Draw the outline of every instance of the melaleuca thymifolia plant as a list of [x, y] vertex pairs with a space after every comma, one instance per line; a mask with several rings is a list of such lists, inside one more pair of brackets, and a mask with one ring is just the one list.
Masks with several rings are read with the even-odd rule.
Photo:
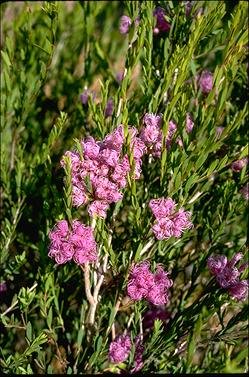
[[248, 2], [206, 1], [163, 1], [125, 2], [90, 1], [82, 2], [5, 3], [0, 6], [3, 35], [1, 57], [1, 248], [0, 297], [1, 303], [0, 364], [4, 373], [78, 374], [113, 373], [242, 373], [248, 370], [247, 340], [248, 324], [248, 264], [247, 243], [248, 173], [247, 28]]

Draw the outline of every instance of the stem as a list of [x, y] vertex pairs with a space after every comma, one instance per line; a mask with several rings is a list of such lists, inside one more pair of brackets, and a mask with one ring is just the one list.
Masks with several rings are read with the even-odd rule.
[[106, 272], [108, 259], [108, 254], [106, 254], [104, 258], [103, 269], [103, 275], [102, 273], [94, 289], [93, 298], [93, 302], [90, 307], [89, 316], [89, 324], [92, 325], [93, 325], [95, 318], [96, 308], [97, 310], [98, 298], [99, 292], [103, 282], [104, 278], [104, 273]]
[[154, 241], [154, 239], [151, 239], [143, 248], [140, 252], [140, 256], [141, 256], [153, 245]]
[[83, 267], [81, 264], [82, 271], [83, 269], [84, 274], [85, 290], [86, 296], [90, 304], [90, 305], [94, 305], [95, 303], [94, 299], [91, 292], [90, 283], [90, 273], [89, 264], [90, 263], [86, 262]]

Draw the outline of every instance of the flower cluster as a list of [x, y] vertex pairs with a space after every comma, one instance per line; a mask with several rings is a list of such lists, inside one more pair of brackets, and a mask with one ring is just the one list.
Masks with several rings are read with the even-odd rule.
[[114, 341], [112, 341], [109, 347], [109, 358], [112, 363], [120, 363], [125, 361], [128, 357], [130, 353], [131, 349], [131, 340], [129, 335], [120, 335], [116, 337]]
[[202, 93], [205, 94], [207, 94], [212, 90], [213, 86], [213, 74], [209, 71], [205, 70], [201, 73], [200, 77], [199, 75], [196, 77], [197, 81]]
[[157, 239], [160, 240], [167, 239], [171, 237], [181, 237], [183, 231], [192, 227], [193, 225], [190, 219], [191, 213], [186, 211], [181, 207], [177, 212], [175, 211], [176, 205], [175, 201], [170, 198], [161, 198], [157, 199], [152, 199], [149, 204], [150, 207], [157, 221], [156, 222], [152, 229]]
[[[72, 197], [73, 205], [77, 207], [84, 204], [89, 204], [88, 212], [91, 217], [95, 215], [104, 218], [106, 217], [106, 212], [110, 204], [118, 202], [123, 196], [120, 190], [126, 186], [127, 180], [127, 175], [131, 168], [127, 154], [122, 157], [122, 149], [125, 139], [123, 125], [119, 125], [116, 130], [106, 136], [103, 141], [96, 141], [91, 137], [84, 138], [81, 143], [83, 159], [82, 161], [79, 152], [66, 151], [65, 155], [70, 157], [71, 161], [72, 187]], [[145, 144], [136, 136], [137, 132], [136, 128], [130, 127], [129, 131], [131, 136], [131, 141], [130, 146], [133, 153], [135, 166], [134, 171], [134, 180], [140, 177], [142, 163], [141, 159], [146, 150]], [[65, 162], [62, 158], [61, 165], [65, 168]]]
[[159, 7], [158, 7], [154, 10], [153, 15], [155, 18], [156, 16], [156, 25], [153, 31], [155, 35], [156, 34], [166, 32], [168, 32], [170, 29], [171, 25], [166, 21], [165, 16], [165, 12], [163, 8]]
[[194, 123], [190, 114], [188, 113], [187, 112], [186, 119], [186, 129], [187, 133], [191, 133], [193, 129], [194, 125]]
[[142, 358], [144, 350], [144, 347], [142, 343], [142, 337], [139, 335], [135, 337], [135, 349], [134, 360], [135, 366], [131, 371], [131, 373], [135, 373], [139, 371], [143, 366], [143, 362]]
[[242, 264], [239, 268], [235, 267], [238, 261], [244, 257], [241, 253], [237, 253], [229, 262], [225, 255], [220, 255], [212, 256], [208, 258], [208, 267], [211, 273], [215, 276], [218, 283], [222, 288], [227, 289], [230, 296], [239, 301], [244, 301], [248, 295], [248, 280], [239, 280], [240, 274], [246, 269], [247, 263]]
[[[129, 16], [123, 15], [120, 19], [119, 30], [121, 34], [127, 34], [132, 23], [131, 18]], [[139, 18], [138, 16], [135, 20], [135, 25], [136, 27], [139, 23]]]
[[246, 166], [248, 162], [248, 158], [244, 158], [234, 161], [231, 165], [231, 169], [232, 167], [233, 172], [240, 172], [244, 167], [245, 166]]
[[[163, 136], [161, 128], [162, 120], [162, 116], [150, 113], [146, 113], [144, 116], [143, 121], [145, 125], [141, 130], [140, 135], [140, 139], [144, 142], [148, 149], [148, 153], [151, 153], [153, 157], [160, 157], [161, 153], [162, 145], [162, 140]], [[177, 128], [173, 121], [169, 122], [167, 137], [166, 138], [166, 146], [169, 151], [172, 139]]]
[[114, 107], [114, 102], [112, 98], [109, 98], [106, 105], [105, 111], [105, 115], [106, 119], [107, 117], [111, 117], [113, 113]]
[[[117, 364], [118, 364], [127, 360], [131, 351], [132, 344], [131, 340], [130, 335], [127, 335], [123, 334], [118, 336], [110, 343], [109, 350], [109, 359], [112, 363]], [[139, 335], [135, 337], [135, 352], [134, 357], [135, 367], [131, 370], [131, 374], [132, 373], [139, 371], [143, 366], [142, 357], [144, 350], [142, 343], [141, 335], [140, 337]]]
[[72, 229], [70, 229], [67, 220], [62, 220], [57, 223], [52, 231], [50, 231], [49, 236], [51, 242], [49, 248], [49, 257], [54, 258], [57, 264], [63, 264], [73, 259], [75, 263], [82, 264], [88, 262], [95, 262], [97, 259], [97, 250], [92, 228], [84, 225], [77, 220], [73, 220], [72, 225]]
[[140, 299], [144, 298], [149, 302], [155, 305], [160, 305], [164, 304], [168, 302], [168, 290], [173, 284], [172, 280], [168, 279], [168, 273], [164, 271], [161, 265], [157, 265], [157, 271], [153, 274], [150, 270], [150, 265], [148, 261], [145, 261], [134, 266], [131, 271], [129, 277], [127, 290], [129, 297], [135, 301], [142, 300]]

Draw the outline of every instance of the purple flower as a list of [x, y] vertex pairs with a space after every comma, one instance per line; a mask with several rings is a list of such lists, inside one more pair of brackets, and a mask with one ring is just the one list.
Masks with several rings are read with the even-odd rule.
[[187, 133], [191, 133], [193, 129], [194, 125], [194, 123], [191, 117], [190, 113], [187, 113], [186, 120], [186, 129]]
[[95, 159], [98, 158], [100, 147], [99, 143], [96, 142], [92, 136], [85, 138], [81, 143], [85, 159], [87, 157], [91, 159]]
[[216, 137], [219, 139], [221, 137], [223, 130], [224, 132], [224, 127], [216, 127], [216, 132], [215, 130], [216, 134]]
[[79, 220], [74, 220], [72, 224], [72, 229], [70, 229], [66, 220], [62, 220], [57, 223], [53, 229], [49, 234], [50, 241], [49, 252], [48, 254], [50, 258], [54, 258], [57, 264], [64, 264], [72, 259], [78, 264], [82, 264], [88, 262], [93, 262], [97, 260], [97, 256], [96, 243], [93, 235], [93, 231], [91, 227], [86, 226], [78, 221]]
[[150, 265], [148, 261], [140, 263], [134, 266], [130, 273], [129, 278], [127, 291], [129, 296], [135, 301], [141, 300], [141, 299], [146, 297], [149, 290], [153, 285], [154, 283], [154, 277], [152, 273], [149, 269]]
[[242, 301], [246, 300], [247, 297], [248, 299], [248, 281], [244, 280], [240, 281], [238, 281], [233, 285], [230, 287], [228, 291], [231, 297], [238, 301]]
[[5, 281], [4, 281], [0, 283], [0, 294], [6, 292], [7, 290], [7, 285]]
[[155, 274], [152, 273], [149, 268], [150, 266], [148, 261], [140, 263], [134, 266], [129, 276], [128, 285], [127, 291], [129, 296], [135, 301], [141, 300], [143, 298], [155, 305], [159, 305], [164, 304], [168, 302], [168, 295], [167, 290], [172, 286], [173, 282], [168, 277], [168, 273], [166, 273], [160, 265], [157, 266], [157, 270]]
[[144, 347], [142, 343], [142, 337], [139, 335], [138, 334], [135, 338], [135, 349], [134, 360], [135, 366], [131, 371], [131, 373], [135, 373], [142, 369], [143, 365], [143, 363], [142, 356], [144, 351]]
[[112, 115], [114, 108], [114, 103], [112, 98], [110, 98], [109, 100], [108, 98], [107, 104], [105, 110], [105, 116], [106, 118], [112, 116]]
[[93, 102], [96, 96], [96, 93], [95, 92], [88, 89], [87, 89], [82, 93], [80, 94], [80, 98], [83, 105], [86, 106], [88, 104], [88, 100], [91, 95], [92, 97]]
[[119, 85], [120, 85], [124, 77], [124, 71], [119, 71], [118, 73], [117, 71], [116, 78], [116, 79]]
[[97, 216], [101, 218], [106, 218], [106, 212], [109, 207], [109, 205], [106, 201], [96, 200], [90, 204], [88, 208], [88, 212], [91, 217]]
[[155, 224], [153, 225], [152, 230], [158, 240], [167, 239], [171, 237], [175, 237], [180, 238], [184, 230], [191, 228], [193, 225], [191, 221], [190, 222], [191, 213], [186, 211], [181, 207], [176, 213], [175, 211], [176, 203], [170, 198], [165, 199], [161, 198], [159, 199], [154, 199], [150, 201], [149, 205], [151, 209], [157, 220]]
[[246, 183], [246, 184], [240, 191], [245, 200], [247, 200], [248, 202], [249, 198], [249, 182]]
[[124, 132], [123, 125], [119, 125], [116, 130], [115, 130], [111, 133], [107, 135], [106, 136], [103, 141], [104, 146], [107, 148], [113, 149], [120, 153], [124, 142]]
[[119, 30], [121, 34], [127, 34], [129, 30], [129, 28], [132, 22], [131, 21], [130, 17], [129, 17], [125, 15], [123, 15], [122, 17], [121, 15], [120, 21]]
[[163, 8], [159, 7], [158, 7], [154, 10], [153, 15], [155, 18], [156, 16], [156, 26], [154, 30], [154, 34], [158, 34], [160, 32], [167, 32], [169, 31], [171, 26], [170, 25], [166, 20], [165, 17], [165, 12]]
[[222, 270], [226, 267], [227, 263], [227, 257], [224, 255], [218, 255], [210, 257], [209, 256], [207, 263], [208, 263], [208, 267], [210, 271], [213, 275], [216, 275], [222, 272]]
[[82, 205], [87, 203], [88, 202], [88, 198], [84, 191], [83, 190], [78, 188], [78, 187], [73, 185], [72, 188], [72, 202], [73, 206], [78, 207]]
[[146, 126], [153, 126], [159, 128], [161, 127], [162, 119], [161, 115], [157, 115], [152, 113], [146, 113], [144, 116], [143, 121]]
[[185, 4], [185, 13], [186, 17], [189, 17], [190, 16], [190, 12], [193, 5], [194, 4], [190, 1], [186, 1]]
[[149, 205], [156, 219], [160, 219], [161, 217], [165, 217], [170, 215], [173, 211], [174, 212], [176, 205], [175, 201], [170, 198], [164, 199], [166, 198], [161, 198], [157, 199], [154, 199], [150, 200]]
[[[141, 130], [140, 135], [141, 140], [144, 142], [148, 149], [148, 152], [151, 153], [153, 157], [160, 157], [161, 153], [162, 145], [162, 136], [163, 136], [161, 128], [162, 119], [161, 115], [151, 114], [153, 113], [146, 113], [143, 120], [145, 125]], [[166, 138], [166, 146], [169, 151], [171, 144], [173, 136], [177, 129], [176, 124], [172, 121], [169, 122], [167, 137]]]
[[243, 168], [248, 162], [248, 159], [246, 158], [242, 158], [242, 159], [234, 161], [231, 166], [232, 170], [235, 172], [240, 172]]
[[234, 266], [244, 257], [241, 253], [237, 253], [229, 262], [226, 257], [227, 256], [222, 255], [212, 256], [208, 258], [208, 267], [211, 273], [216, 276], [216, 280], [220, 286], [225, 289], [228, 289], [228, 293], [234, 298], [239, 301], [243, 301], [246, 297], [248, 290], [248, 281], [240, 281], [239, 277], [246, 267], [248, 263], [243, 264], [238, 268]]
[[115, 338], [115, 340], [111, 342], [109, 349], [109, 358], [112, 363], [120, 363], [126, 361], [130, 353], [131, 349], [131, 340], [129, 335], [120, 335]]
[[210, 71], [204, 70], [199, 78], [199, 76], [197, 76], [197, 81], [201, 90], [203, 94], [207, 94], [212, 90], [213, 86], [213, 75]]

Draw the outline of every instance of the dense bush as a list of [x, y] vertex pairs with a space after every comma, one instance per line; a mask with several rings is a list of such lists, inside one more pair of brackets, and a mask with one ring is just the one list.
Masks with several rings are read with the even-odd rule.
[[248, 28], [248, 3], [223, 1], [103, 1], [51, 2], [9, 2], [1, 4], [2, 39], [1, 44], [1, 206], [0, 362], [3, 373], [31, 374], [127, 372], [162, 373], [240, 373], [248, 371], [248, 269], [247, 265], [248, 155]]

